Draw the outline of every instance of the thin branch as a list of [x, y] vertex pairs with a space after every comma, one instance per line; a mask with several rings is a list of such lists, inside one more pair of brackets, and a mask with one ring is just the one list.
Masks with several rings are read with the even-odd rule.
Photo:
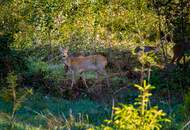
[[189, 121], [179, 130], [184, 130], [190, 123], [190, 119]]

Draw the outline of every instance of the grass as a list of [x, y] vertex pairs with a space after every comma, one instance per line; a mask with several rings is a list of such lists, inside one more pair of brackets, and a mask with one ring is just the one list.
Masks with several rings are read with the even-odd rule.
[[[16, 113], [16, 122], [14, 130], [44, 130], [48, 128], [48, 118], [51, 119], [52, 126], [52, 119], [53, 121], [60, 118], [61, 116], [61, 119], [66, 119], [70, 121], [69, 115], [72, 113], [72, 115], [75, 119], [74, 118], [75, 126], [70, 130], [79, 130], [79, 128], [83, 129], [89, 127], [97, 126], [103, 123], [105, 119], [110, 119], [111, 110], [111, 106], [110, 106], [86, 99], [70, 100], [65, 100], [61, 98], [58, 98], [50, 96], [45, 96], [41, 94], [37, 93], [28, 98], [28, 99]], [[176, 128], [176, 130], [182, 127], [182, 124], [179, 122], [183, 122], [179, 113], [181, 104], [163, 105], [165, 104], [159, 103], [158, 106], [165, 111], [166, 111], [172, 120], [172, 124], [169, 126], [165, 126], [165, 129], [169, 129], [171, 128], [175, 130]], [[10, 113], [11, 111], [11, 104], [0, 99], [0, 113]], [[8, 126], [8, 122], [6, 122], [0, 115], [0, 129], [5, 130], [9, 130], [7, 126]], [[62, 125], [63, 130], [67, 130], [67, 123], [59, 121], [63, 124]], [[171, 111], [168, 110], [171, 109]]]
[[[35, 94], [28, 99], [22, 106], [22, 108], [16, 112], [16, 118], [17, 120], [15, 125], [16, 129], [22, 130], [29, 129], [27, 130], [38, 129], [46, 129], [47, 127], [47, 120], [44, 118], [48, 117], [47, 118], [52, 114], [51, 118], [52, 117], [58, 117], [62, 116], [62, 120], [63, 119], [63, 115], [67, 118], [68, 118], [72, 111], [72, 116], [76, 118], [76, 122], [79, 123], [80, 121], [85, 122], [86, 122], [86, 126], [89, 123], [93, 123], [88, 125], [100, 125], [103, 121], [105, 119], [110, 118], [110, 109], [108, 106], [86, 99], [81, 99], [73, 101], [64, 100], [64, 99], [47, 96], [44, 96], [38, 93], [39, 94]], [[6, 113], [10, 113], [11, 111], [11, 104], [7, 102], [0, 100], [0, 112]], [[8, 122], [4, 121], [0, 121], [0, 129], [5, 129], [7, 125], [8, 127]], [[4, 119], [0, 117], [0, 120]], [[79, 125], [83, 125], [81, 124], [76, 124]]]
[[[16, 113], [16, 121], [14, 130], [35, 130], [40, 129], [38, 130], [49, 129], [55, 129], [54, 126], [61, 129], [82, 130], [90, 127], [97, 126], [103, 123], [105, 119], [110, 119], [111, 115], [111, 106], [97, 102], [98, 101], [93, 101], [87, 98], [88, 97], [72, 100], [65, 100], [59, 96], [59, 98], [40, 94], [41, 93], [35, 93], [30, 97], [23, 103], [21, 108]], [[183, 112], [182, 108], [183, 104], [182, 105], [181, 99], [176, 99], [180, 96], [173, 95], [169, 98], [163, 93], [163, 89], [159, 89], [154, 91], [154, 93], [151, 99], [151, 105], [158, 105], [160, 109], [164, 110], [172, 119], [172, 124], [164, 127], [165, 130], [170, 129], [177, 130], [181, 128], [187, 120], [184, 120]], [[135, 97], [139, 94], [131, 87], [127, 86], [127, 88], [120, 90], [116, 96], [117, 102], [121, 102], [125, 104], [133, 103]], [[2, 114], [6, 115], [11, 114], [12, 107], [11, 104], [0, 99], [0, 129], [4, 130], [8, 130], [9, 122], [3, 118], [2, 119]], [[123, 85], [128, 83], [125, 78], [112, 78], [113, 86]], [[87, 76], [92, 75], [90, 72]], [[110, 96], [107, 100], [111, 100]], [[164, 95], [166, 96], [159, 96]], [[117, 90], [117, 88], [114, 89]]]

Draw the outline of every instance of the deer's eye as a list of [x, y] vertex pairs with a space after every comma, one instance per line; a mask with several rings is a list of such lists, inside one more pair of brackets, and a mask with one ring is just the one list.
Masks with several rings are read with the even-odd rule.
[[63, 54], [59, 54], [63, 57], [65, 57], [65, 55]]

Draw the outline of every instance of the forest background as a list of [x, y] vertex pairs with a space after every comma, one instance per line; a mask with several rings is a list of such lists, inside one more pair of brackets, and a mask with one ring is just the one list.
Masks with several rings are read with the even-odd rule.
[[[5, 129], [115, 129], [162, 129], [189, 129], [190, 95], [189, 89], [190, 83], [190, 67], [189, 63], [190, 37], [190, 4], [189, 0], [0, 0], [0, 89], [1, 93], [0, 104], [0, 128]], [[110, 87], [107, 87], [104, 77], [97, 81], [93, 72], [84, 73], [89, 88], [86, 88], [81, 77], [71, 89], [71, 76], [67, 72], [68, 70], [64, 64], [63, 59], [59, 50], [60, 47], [69, 48], [69, 54], [73, 56], [101, 54], [109, 60], [106, 69], [109, 77]], [[185, 60], [175, 63], [171, 62], [174, 54], [183, 56]], [[139, 56], [136, 50], [139, 46], [142, 52]], [[147, 52], [142, 50], [150, 47], [154, 48]], [[141, 123], [133, 125], [128, 120]], [[156, 113], [159, 115], [155, 118], [151, 117]], [[174, 51], [174, 46], [181, 47]], [[158, 54], [153, 52], [159, 48]], [[148, 85], [155, 86], [153, 90], [149, 92], [153, 88]], [[130, 119], [125, 121], [125, 116]], [[123, 114], [128, 111], [130, 114]], [[164, 112], [159, 111], [161, 108]]]

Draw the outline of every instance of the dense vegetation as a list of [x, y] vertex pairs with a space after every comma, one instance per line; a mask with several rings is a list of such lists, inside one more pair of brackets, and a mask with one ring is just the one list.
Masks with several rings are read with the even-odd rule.
[[[190, 129], [189, 112], [190, 114], [190, 65], [189, 61], [190, 43], [190, 4], [189, 0], [0, 0], [0, 112], [0, 129], [27, 130], [63, 129], [70, 130], [152, 130], [156, 129], [171, 130], [180, 130]], [[105, 57], [108, 61], [105, 70], [101, 70], [102, 74], [98, 78], [93, 71], [85, 72], [81, 74], [74, 75], [80, 62], [88, 58], [92, 61], [81, 65], [85, 71], [85, 66], [96, 65], [104, 66]], [[69, 52], [69, 57], [61, 52], [59, 48], [67, 48]], [[76, 83], [72, 80], [75, 75]]]

